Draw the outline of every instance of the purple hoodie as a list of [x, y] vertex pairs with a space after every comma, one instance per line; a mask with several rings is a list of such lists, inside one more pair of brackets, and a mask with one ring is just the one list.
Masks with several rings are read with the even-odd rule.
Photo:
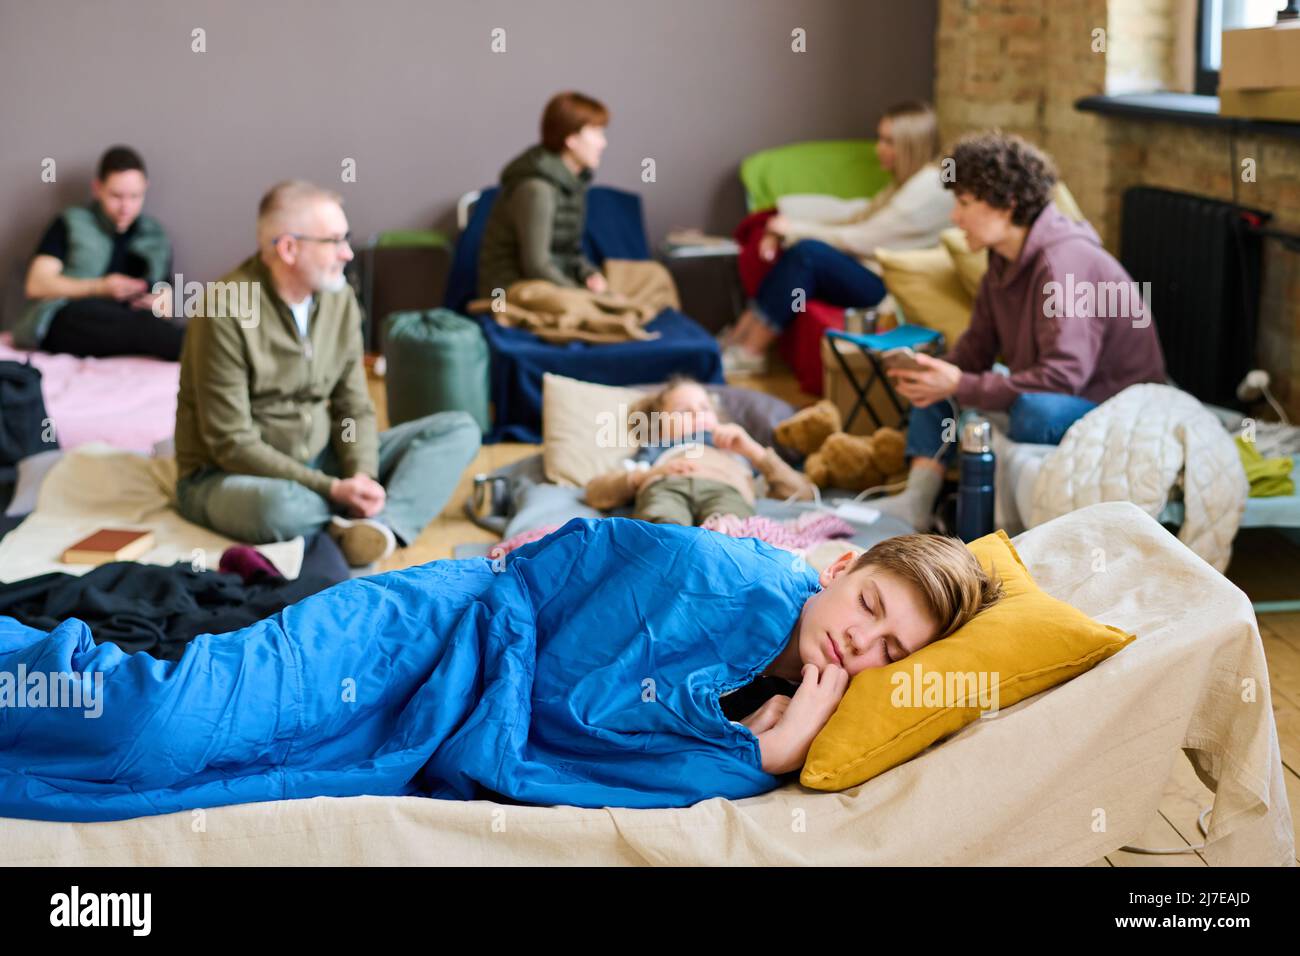
[[[963, 371], [955, 397], [961, 406], [993, 410], [1007, 410], [1023, 392], [1048, 392], [1075, 395], [1100, 403], [1132, 384], [1166, 381], [1165, 365], [1154, 322], [1139, 297], [1139, 290], [1123, 267], [1104, 248], [1091, 225], [1072, 221], [1049, 203], [1031, 226], [1019, 258], [1012, 262], [990, 249], [988, 270], [978, 290], [970, 326], [945, 358]], [[1012, 373], [1007, 377], [989, 370], [999, 357]]]

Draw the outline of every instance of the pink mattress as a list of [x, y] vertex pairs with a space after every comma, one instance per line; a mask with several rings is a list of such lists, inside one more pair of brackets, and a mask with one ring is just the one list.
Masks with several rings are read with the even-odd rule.
[[179, 363], [141, 357], [87, 358], [14, 349], [10, 333], [0, 334], [0, 360], [28, 360], [42, 372], [45, 407], [54, 425], [60, 447], [66, 450], [93, 441], [102, 441], [120, 449], [150, 453], [155, 443], [173, 436], [179, 378]]

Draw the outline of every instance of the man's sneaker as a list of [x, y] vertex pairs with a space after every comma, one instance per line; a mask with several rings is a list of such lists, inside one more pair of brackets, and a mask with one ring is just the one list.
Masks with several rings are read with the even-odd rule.
[[330, 535], [338, 544], [346, 561], [353, 567], [365, 567], [391, 555], [396, 549], [396, 538], [390, 528], [380, 522], [372, 519], [348, 519], [333, 515], [328, 530]]
[[760, 375], [767, 372], [767, 358], [765, 353], [755, 354], [737, 345], [732, 345], [722, 351], [722, 363], [724, 373], [730, 375]]

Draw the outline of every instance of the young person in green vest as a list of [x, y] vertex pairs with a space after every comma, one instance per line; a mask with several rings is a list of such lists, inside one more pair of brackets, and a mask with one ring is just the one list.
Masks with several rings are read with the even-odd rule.
[[160, 223], [141, 212], [148, 185], [145, 164], [137, 152], [126, 146], [113, 146], [102, 155], [92, 187], [92, 202], [66, 209], [45, 232], [28, 269], [25, 282], [27, 305], [13, 333], [16, 346], [83, 356], [145, 355], [173, 361], [180, 358], [184, 329], [170, 319], [170, 298], [151, 292], [156, 282], [169, 280], [173, 249]]
[[520, 280], [541, 279], [566, 287], [586, 288], [598, 293], [609, 290], [605, 275], [581, 253], [587, 190], [606, 146], [605, 127], [610, 117], [607, 108], [598, 101], [575, 91], [554, 95], [545, 108], [541, 123], [541, 140], [508, 163], [501, 173], [499, 192], [485, 226], [478, 262], [478, 295], [484, 299]]
[[304, 181], [288, 181], [273, 187], [260, 202], [257, 226], [258, 251], [217, 283], [223, 295], [209, 296], [188, 327], [182, 359], [175, 435], [178, 507], [183, 517], [238, 540], [254, 543], [286, 540], [328, 527], [351, 566], [367, 566], [412, 543], [449, 501], [461, 474], [477, 454], [482, 433], [472, 416], [462, 411], [440, 412], [378, 433], [364, 368], [360, 308], [343, 272], [353, 255], [340, 196]]

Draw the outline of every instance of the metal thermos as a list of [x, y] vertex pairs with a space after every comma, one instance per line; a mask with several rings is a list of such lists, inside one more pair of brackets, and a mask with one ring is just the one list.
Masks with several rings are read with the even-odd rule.
[[472, 508], [475, 515], [481, 518], [506, 515], [509, 508], [509, 492], [507, 480], [504, 476], [493, 476], [486, 474], [475, 474], [472, 492]]
[[995, 503], [995, 456], [992, 450], [992, 431], [990, 423], [980, 415], [971, 415], [961, 425], [959, 449], [959, 483], [956, 518], [957, 535], [965, 542], [970, 542], [993, 532]]

